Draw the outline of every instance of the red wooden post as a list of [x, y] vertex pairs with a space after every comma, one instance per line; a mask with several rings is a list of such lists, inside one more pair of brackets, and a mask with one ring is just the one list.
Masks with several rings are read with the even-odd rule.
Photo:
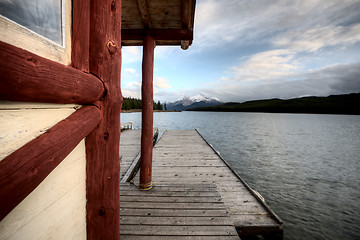
[[122, 101], [120, 81], [121, 65], [121, 0], [103, 1], [105, 0], [91, 0], [90, 9], [90, 34], [89, 45], [90, 49], [89, 58], [89, 70], [103, 81], [106, 89], [106, 93], [103, 99], [95, 103], [100, 107], [102, 119], [97, 127], [86, 137], [86, 150], [87, 164], [86, 168], [87, 220], [87, 239], [119, 239], [120, 235], [120, 196], [119, 191], [120, 169], [119, 149], [120, 139], [120, 114]]
[[153, 76], [154, 56], [154, 52], [155, 44], [154, 39], [148, 35], [144, 37], [143, 50], [142, 77], [142, 124], [141, 147], [141, 157], [140, 180], [140, 189], [152, 189], [152, 161], [153, 139]]

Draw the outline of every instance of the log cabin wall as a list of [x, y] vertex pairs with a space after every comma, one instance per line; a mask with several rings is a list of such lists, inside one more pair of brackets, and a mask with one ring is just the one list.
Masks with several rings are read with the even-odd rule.
[[[73, 133], [77, 134], [76, 129], [87, 129], [78, 135], [82, 137], [72, 142], [68, 136], [55, 134], [64, 128], [74, 114], [80, 111], [84, 112], [82, 106], [77, 104], [61, 104], [45, 102], [62, 102], [55, 99], [66, 98], [65, 102], [91, 103], [93, 98], [97, 99], [104, 94], [95, 89], [95, 96], [79, 101], [79, 94], [69, 95], [66, 89], [76, 91], [75, 85], [53, 90], [54, 94], [49, 92], [42, 94], [29, 94], [26, 87], [26, 82], [31, 87], [39, 90], [41, 86], [52, 89], [42, 77], [52, 75], [57, 67], [63, 67], [71, 75], [79, 74], [78, 79], [84, 79], [80, 71], [75, 71], [66, 66], [71, 64], [71, 52], [72, 0], [63, 1], [62, 29], [65, 33], [64, 42], [61, 46], [0, 15], [0, 37], [1, 47], [13, 53], [9, 59], [2, 49], [0, 68], [0, 84], [4, 90], [0, 92], [1, 99], [0, 104], [0, 193], [12, 193], [0, 198], [2, 215], [9, 201], [17, 201], [16, 206], [0, 218], [0, 239], [87, 239], [86, 220], [86, 159], [85, 136], [99, 123], [100, 115], [94, 114], [99, 110], [90, 109], [89, 114], [97, 117], [86, 116], [92, 122], [86, 124], [90, 127], [84, 127], [73, 119], [72, 124], [75, 128]], [[31, 162], [38, 159], [46, 163], [46, 165], [37, 164], [33, 171], [24, 171], [29, 183], [13, 183], [10, 168], [14, 169], [17, 159], [25, 159], [33, 154], [41, 157], [32, 157]], [[30, 69], [34, 66], [33, 79], [20, 71], [27, 68], [26, 60], [22, 66], [22, 59], [28, 60]], [[32, 182], [37, 170], [46, 172], [44, 177], [36, 177], [37, 183]], [[10, 60], [16, 66], [12, 69], [5, 66]], [[18, 192], [29, 192], [22, 201]], [[21, 82], [21, 89], [10, 82]], [[28, 152], [23, 153], [24, 157], [16, 157], [26, 148]], [[82, 7], [82, 1], [75, 1], [79, 8], [77, 10]], [[89, 76], [92, 80], [89, 85], [93, 82], [96, 77]], [[13, 69], [18, 69], [19, 73], [14, 74]], [[65, 82], [73, 82], [65, 78]], [[49, 65], [51, 70], [45, 70]], [[52, 139], [58, 139], [52, 144]], [[49, 166], [56, 161], [56, 165]], [[103, 85], [99, 80], [100, 85], [103, 89]], [[79, 70], [87, 70], [80, 67]], [[54, 74], [54, 78], [60, 77]], [[62, 144], [61, 139], [66, 140]], [[66, 142], [72, 143], [66, 146]], [[61, 149], [67, 148], [66, 152]], [[46, 156], [46, 152], [51, 152]]]

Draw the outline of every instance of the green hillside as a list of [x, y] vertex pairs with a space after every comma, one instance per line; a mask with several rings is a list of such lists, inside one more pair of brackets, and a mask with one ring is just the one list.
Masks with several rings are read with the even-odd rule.
[[286, 100], [278, 99], [259, 100], [243, 102], [244, 103], [227, 103], [220, 105], [208, 107], [202, 107], [191, 109], [189, 111], [212, 111], [235, 112], [259, 112], [282, 113], [310, 113], [333, 114], [360, 114], [360, 93], [351, 93], [353, 94], [339, 95], [333, 95], [326, 97], [305, 97]]

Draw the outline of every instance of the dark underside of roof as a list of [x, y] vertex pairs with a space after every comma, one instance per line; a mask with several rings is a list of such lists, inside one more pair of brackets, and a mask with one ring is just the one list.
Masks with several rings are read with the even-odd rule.
[[122, 0], [122, 46], [142, 46], [144, 36], [151, 35], [155, 40], [157, 45], [180, 45], [185, 50], [191, 45], [193, 38], [193, 32], [195, 8], [195, 0]]

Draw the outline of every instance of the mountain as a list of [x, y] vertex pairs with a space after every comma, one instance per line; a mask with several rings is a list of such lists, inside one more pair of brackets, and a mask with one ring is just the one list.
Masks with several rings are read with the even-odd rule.
[[168, 110], [172, 110], [183, 111], [192, 108], [213, 106], [223, 104], [219, 99], [215, 98], [210, 98], [203, 95], [195, 95], [197, 96], [187, 97], [186, 96], [179, 100], [178, 101], [166, 103], [167, 109]]
[[211, 111], [234, 112], [260, 112], [283, 113], [307, 113], [330, 114], [353, 114], [360, 115], [360, 110], [359, 106], [360, 98], [360, 93], [351, 93], [353, 94], [331, 95], [327, 97], [317, 97], [313, 96], [309, 97], [303, 97], [285, 100], [279, 99], [275, 99], [257, 100], [240, 103], [231, 102], [216, 106], [192, 108], [188, 110], [197, 111]]

